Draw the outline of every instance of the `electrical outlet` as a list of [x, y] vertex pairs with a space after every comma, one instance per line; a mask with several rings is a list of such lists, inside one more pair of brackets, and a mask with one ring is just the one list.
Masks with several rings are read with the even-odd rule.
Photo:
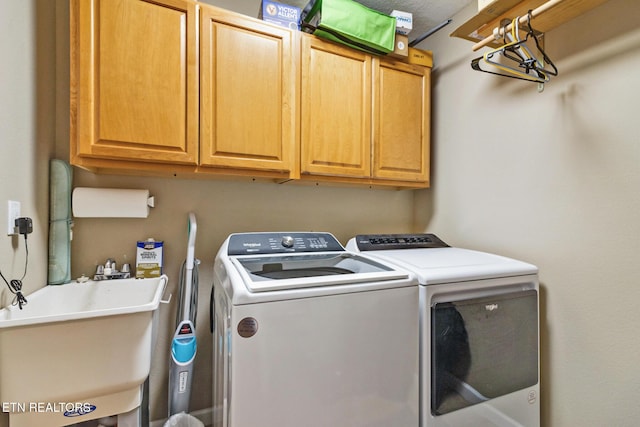
[[16, 230], [15, 224], [15, 220], [20, 217], [20, 212], [21, 206], [19, 201], [15, 201], [9, 200], [8, 203], [7, 227], [7, 235], [14, 235], [18, 234]]

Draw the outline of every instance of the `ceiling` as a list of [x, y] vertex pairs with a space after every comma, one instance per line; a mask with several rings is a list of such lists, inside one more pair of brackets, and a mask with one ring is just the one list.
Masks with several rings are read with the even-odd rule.
[[[388, 15], [393, 9], [413, 13], [413, 29], [409, 35], [409, 41], [413, 40], [450, 18], [468, 5], [477, 0], [357, 0], [357, 2]], [[309, 0], [278, 0], [279, 2], [304, 8]], [[448, 28], [447, 31], [452, 32], [455, 28]]]

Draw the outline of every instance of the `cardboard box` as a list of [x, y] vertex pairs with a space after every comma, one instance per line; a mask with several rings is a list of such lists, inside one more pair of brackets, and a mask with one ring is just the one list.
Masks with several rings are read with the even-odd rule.
[[301, 9], [298, 7], [284, 4], [270, 0], [262, 0], [261, 6], [258, 17], [264, 21], [276, 24], [286, 28], [298, 30], [300, 26]]
[[433, 67], [433, 51], [427, 51], [411, 47], [408, 47], [408, 62], [411, 63], [428, 67]]
[[411, 32], [413, 19], [412, 18], [412, 13], [395, 10], [393, 10], [390, 15], [396, 18], [396, 32], [404, 35], [408, 35]]
[[407, 58], [409, 50], [408, 42], [408, 36], [402, 34], [396, 33], [395, 40], [394, 51], [388, 54], [388, 56], [395, 57], [403, 58]]

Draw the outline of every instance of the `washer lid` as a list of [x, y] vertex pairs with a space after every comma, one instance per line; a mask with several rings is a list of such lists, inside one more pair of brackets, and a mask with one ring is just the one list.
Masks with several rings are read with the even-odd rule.
[[371, 259], [347, 252], [300, 253], [275, 255], [235, 256], [229, 258], [242, 276], [245, 285], [250, 292], [279, 291], [303, 288], [332, 286], [405, 279], [409, 277], [407, 272], [395, 270], [391, 267]]

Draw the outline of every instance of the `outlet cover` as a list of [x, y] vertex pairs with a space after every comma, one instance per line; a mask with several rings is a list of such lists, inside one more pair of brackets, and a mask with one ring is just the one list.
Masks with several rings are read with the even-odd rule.
[[9, 200], [8, 203], [7, 229], [7, 235], [16, 235], [15, 224], [15, 220], [20, 217], [20, 212], [21, 206], [19, 201], [15, 201]]

